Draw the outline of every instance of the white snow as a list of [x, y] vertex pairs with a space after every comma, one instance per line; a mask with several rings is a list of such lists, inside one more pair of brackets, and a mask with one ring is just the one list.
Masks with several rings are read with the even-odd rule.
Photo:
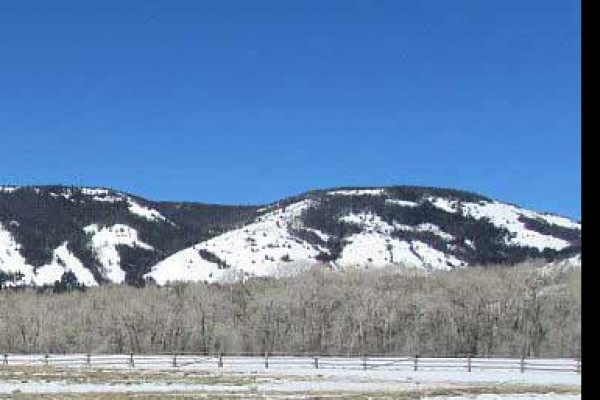
[[95, 224], [84, 227], [84, 231], [91, 236], [91, 244], [96, 255], [102, 266], [102, 273], [105, 278], [114, 283], [123, 283], [125, 278], [125, 272], [121, 269], [120, 262], [120, 256], [116, 247], [118, 245], [125, 245], [131, 247], [139, 247], [148, 250], [153, 250], [153, 247], [138, 238], [138, 233], [135, 229], [123, 224], [117, 224], [101, 228]]
[[438, 236], [447, 241], [453, 240], [454, 236], [444, 231], [436, 225], [431, 223], [424, 223], [414, 226], [396, 223], [391, 224], [382, 220], [380, 216], [370, 212], [362, 212], [360, 213], [349, 213], [339, 218], [340, 221], [357, 225], [361, 227], [367, 233], [376, 232], [389, 235], [395, 230], [399, 230], [413, 232], [430, 232]]
[[513, 237], [507, 239], [507, 244], [532, 247], [542, 250], [546, 248], [560, 250], [569, 246], [569, 242], [552, 236], [543, 234], [530, 229], [526, 228], [525, 223], [518, 219], [522, 216], [529, 218], [541, 220], [551, 224], [573, 229], [581, 229], [581, 225], [566, 218], [547, 214], [542, 214], [497, 201], [465, 202], [460, 202], [444, 198], [428, 197], [427, 201], [431, 202], [434, 206], [451, 213], [458, 213], [478, 219], [486, 218], [494, 225], [498, 227], [504, 227], [511, 233]]
[[[90, 361], [96, 378], [95, 382], [82, 383], [69, 380], [69, 368], [76, 372], [85, 367], [86, 356], [82, 354], [49, 355], [49, 365], [59, 365], [64, 368], [53, 372], [53, 377], [31, 375], [27, 380], [0, 381], [0, 393], [10, 393], [17, 389], [23, 393], [162, 392], [237, 392], [250, 395], [258, 393], [262, 396], [273, 394], [284, 397], [300, 393], [313, 396], [323, 393], [351, 394], [378, 393], [403, 397], [409, 394], [416, 395], [420, 398], [426, 395], [425, 390], [431, 389], [454, 394], [425, 397], [429, 399], [528, 400], [572, 400], [581, 398], [581, 375], [575, 372], [575, 359], [528, 360], [526, 365], [545, 364], [556, 365], [558, 369], [543, 371], [527, 370], [521, 374], [518, 359], [473, 359], [473, 371], [467, 372], [465, 359], [420, 358], [418, 371], [413, 370], [414, 360], [409, 357], [368, 357], [368, 369], [363, 369], [363, 360], [358, 357], [319, 357], [319, 369], [315, 368], [314, 357], [270, 357], [268, 370], [263, 357], [224, 356], [222, 369], [217, 366], [218, 356], [178, 355], [178, 367], [172, 367], [172, 355], [136, 355], [133, 369], [128, 366], [129, 355], [93, 355]], [[9, 354], [9, 365], [40, 366], [45, 362], [43, 356]], [[177, 380], [193, 374], [213, 374], [225, 378], [214, 384], [201, 384]], [[116, 374], [128, 374], [139, 370], [140, 381], [133, 375], [126, 386]], [[161, 379], [151, 380], [144, 377], [146, 372], [160, 372]], [[488, 394], [460, 394], [473, 387]], [[95, 370], [99, 367], [108, 372], [106, 382], [101, 380], [102, 372]], [[563, 389], [569, 392], [561, 395], [552, 392]], [[503, 394], [494, 394], [500, 387]], [[171, 382], [168, 374], [174, 374]]]
[[[315, 259], [321, 249], [297, 238], [290, 232], [290, 228], [302, 228], [299, 217], [305, 209], [313, 204], [312, 200], [306, 199], [271, 212], [257, 218], [254, 222], [211, 239], [179, 252], [155, 265], [148, 275], [161, 284], [171, 281], [183, 280], [190, 281], [213, 281], [223, 279], [227, 276], [243, 274], [254, 276], [271, 276], [285, 273], [286, 266], [292, 262], [300, 260], [310, 263], [318, 263]], [[199, 256], [202, 249], [215, 255], [234, 270], [218, 269], [217, 264], [208, 261]], [[283, 259], [288, 257], [289, 263]]]
[[89, 270], [85, 268], [81, 262], [68, 250], [66, 242], [54, 250], [51, 263], [38, 268], [32, 282], [36, 285], [41, 286], [45, 284], [52, 284], [56, 281], [60, 281], [63, 272], [72, 271], [77, 278], [78, 282], [88, 286], [97, 286], [97, 282]]
[[550, 214], [542, 214], [536, 213], [532, 211], [527, 211], [531, 215], [535, 215], [534, 219], [535, 218], [540, 218], [546, 220], [548, 223], [556, 225], [567, 228], [581, 230], [581, 224], [564, 217], [562, 217]]
[[430, 269], [439, 269], [446, 270], [465, 265], [465, 263], [453, 256], [434, 249], [425, 243], [415, 240], [410, 242], [390, 237], [384, 233], [376, 232], [369, 233], [358, 233], [351, 236], [347, 239], [349, 243], [343, 248], [338, 264], [343, 267], [354, 266], [370, 266], [381, 267], [392, 264], [402, 265], [410, 267], [424, 267]]
[[396, 205], [404, 207], [412, 207], [410, 208], [418, 207], [419, 203], [411, 201], [395, 199], [386, 199], [386, 202], [390, 204]]
[[81, 190], [82, 194], [89, 196], [104, 196], [109, 195], [110, 191], [106, 189], [94, 188], [82, 188]]
[[327, 234], [316, 229], [309, 228], [305, 227], [301, 228], [317, 235], [322, 241], [326, 242], [330, 239], [330, 235]]
[[462, 203], [461, 209], [462, 213], [477, 219], [487, 218], [495, 226], [507, 228], [514, 236], [508, 239], [506, 243], [511, 244], [538, 248], [540, 250], [548, 248], [559, 250], [569, 246], [569, 242], [552, 236], [542, 234], [526, 228], [524, 223], [518, 219], [522, 215], [531, 218], [536, 218], [541, 217], [541, 214], [526, 210], [504, 203], [493, 201], [495, 202], [473, 203], [468, 202]]
[[[89, 286], [94, 286], [98, 284], [90, 271], [84, 267], [79, 259], [78, 259], [68, 250], [66, 242], [54, 250], [51, 262], [36, 269], [32, 265], [28, 264], [20, 252], [20, 246], [14, 239], [9, 231], [0, 223], [0, 271], [13, 274], [18, 273], [24, 274], [22, 279], [13, 285], [26, 284], [33, 284], [38, 285], [51, 284], [60, 279], [63, 273], [67, 271], [73, 271], [79, 282]], [[14, 283], [6, 283], [11, 285]]]
[[331, 195], [338, 195], [359, 196], [364, 196], [368, 195], [375, 196], [382, 195], [385, 193], [385, 189], [356, 189], [354, 190], [341, 190], [329, 191], [328, 194]]
[[24, 275], [21, 282], [30, 283], [33, 276], [33, 266], [27, 264], [20, 252], [20, 246], [9, 231], [5, 229], [2, 223], [0, 223], [0, 270], [10, 274], [21, 273]]
[[340, 221], [357, 225], [364, 229], [367, 233], [371, 232], [375, 232], [389, 234], [394, 231], [394, 226], [393, 226], [382, 220], [380, 216], [370, 212], [363, 212], [359, 213], [350, 213], [339, 218]]
[[394, 228], [406, 231], [423, 232], [429, 232], [434, 234], [447, 241], [455, 240], [454, 236], [444, 231], [438, 226], [434, 224], [430, 223], [422, 223], [415, 226], [404, 225], [400, 224], [394, 224]]
[[15, 186], [0, 186], [0, 193], [12, 193], [15, 191], [19, 189], [19, 187]]
[[167, 218], [163, 216], [160, 212], [154, 209], [145, 206], [137, 202], [131, 198], [127, 198], [128, 208], [131, 213], [151, 221], [161, 221], [170, 222]]
[[436, 197], [429, 197], [424, 200], [428, 201], [436, 207], [450, 213], [457, 213], [459, 210], [459, 204], [457, 200], [450, 200], [446, 198]]
[[98, 188], [91, 188], [82, 188], [81, 191], [84, 195], [91, 197], [93, 201], [114, 203], [118, 202], [122, 202], [126, 201], [127, 197], [121, 193], [117, 192], [111, 192], [110, 190]]

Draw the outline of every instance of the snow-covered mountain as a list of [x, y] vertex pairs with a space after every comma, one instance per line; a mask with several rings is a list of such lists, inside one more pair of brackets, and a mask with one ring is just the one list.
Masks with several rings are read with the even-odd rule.
[[349, 188], [313, 192], [277, 203], [260, 210], [261, 215], [245, 226], [196, 244], [165, 259], [154, 266], [148, 276], [160, 283], [176, 280], [190, 280], [213, 281], [242, 276], [277, 276], [296, 272], [311, 265], [327, 263], [333, 270], [350, 267], [373, 268], [396, 265], [418, 268], [449, 270], [470, 265], [516, 263], [531, 258], [559, 259], [580, 252], [581, 224], [567, 218], [536, 212], [474, 194], [455, 190], [413, 187], [391, 187], [387, 188]]
[[52, 284], [68, 275], [71, 279], [89, 286], [108, 282], [138, 284], [150, 279], [162, 284], [171, 281], [218, 281], [250, 276], [278, 276], [296, 273], [312, 265], [320, 265], [337, 270], [347, 268], [379, 268], [391, 265], [434, 270], [449, 270], [473, 265], [518, 263], [529, 258], [543, 258], [551, 262], [576, 256], [581, 250], [581, 224], [564, 217], [537, 212], [468, 192], [448, 189], [402, 186], [382, 188], [344, 188], [314, 191], [260, 207], [249, 206], [241, 207], [185, 203], [153, 202], [125, 193], [107, 189], [46, 186], [42, 187], [0, 187], [0, 282], [37, 285]]
[[91, 286], [106, 283], [125, 283], [139, 285], [144, 283], [143, 275], [150, 271], [151, 266], [168, 256], [186, 247], [249, 221], [255, 216], [257, 207], [238, 207], [188, 203], [154, 202], [123, 192], [101, 188], [85, 188], [54, 186], [24, 187], [0, 186], [0, 285], [51, 285], [62, 279]]

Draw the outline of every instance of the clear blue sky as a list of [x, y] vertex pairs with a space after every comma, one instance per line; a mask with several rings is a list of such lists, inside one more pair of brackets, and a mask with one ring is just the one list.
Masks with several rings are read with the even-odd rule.
[[309, 189], [334, 186], [411, 184], [463, 188], [533, 208], [581, 218], [581, 53], [580, 2], [572, 0], [353, 1], [349, 0], [129, 1], [38, 1], [20, 0], [0, 3], [0, 184], [69, 184], [113, 187], [159, 200], [191, 200], [228, 203], [265, 203]]

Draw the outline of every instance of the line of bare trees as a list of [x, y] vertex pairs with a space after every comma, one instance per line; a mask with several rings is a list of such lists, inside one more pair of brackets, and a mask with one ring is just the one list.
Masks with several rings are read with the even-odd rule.
[[321, 269], [313, 269], [299, 276], [276, 279], [259, 279], [232, 284], [180, 284], [139, 288], [124, 286], [107, 286], [63, 294], [39, 293], [32, 289], [17, 291], [0, 291], [0, 352], [61, 353], [79, 352], [106, 353], [203, 352], [244, 352], [255, 353], [274, 352], [336, 354], [385, 354], [456, 355], [554, 357], [579, 356], [581, 349], [581, 270], [542, 275], [532, 267], [488, 267], [427, 274], [415, 272], [359, 271], [336, 273]]

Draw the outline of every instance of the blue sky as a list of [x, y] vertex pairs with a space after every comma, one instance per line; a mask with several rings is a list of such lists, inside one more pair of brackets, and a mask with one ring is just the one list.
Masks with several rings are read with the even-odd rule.
[[581, 75], [580, 2], [571, 0], [485, 1], [480, 0], [376, 1], [343, 0], [261, 1], [34, 1], [22, 0], [0, 4], [0, 184], [68, 184], [112, 187], [160, 200], [187, 200], [243, 204], [268, 202], [313, 188], [354, 185], [368, 186], [406, 184], [463, 188], [535, 209], [581, 218]]

